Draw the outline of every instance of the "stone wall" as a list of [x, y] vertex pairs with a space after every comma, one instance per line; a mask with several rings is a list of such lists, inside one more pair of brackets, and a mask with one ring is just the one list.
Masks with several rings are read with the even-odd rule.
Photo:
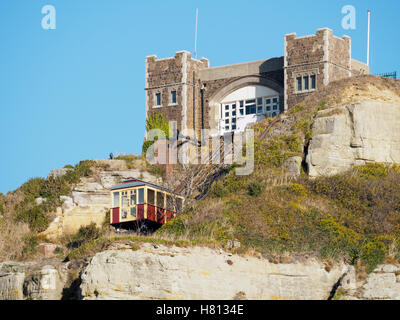
[[296, 87], [296, 78], [305, 75], [316, 75], [316, 90], [325, 86], [334, 81], [352, 76], [351, 70], [352, 66], [351, 57], [351, 40], [347, 35], [340, 38], [334, 36], [332, 30], [326, 28], [319, 29], [315, 35], [299, 37], [294, 33], [285, 36], [285, 62], [284, 67], [285, 71], [285, 104], [287, 108], [293, 107], [303, 101], [305, 97], [314, 91], [310, 88], [308, 91], [297, 92]]
[[[196, 113], [200, 112], [199, 103], [199, 96], [200, 90], [198, 87], [199, 82], [198, 78], [199, 70], [204, 68], [208, 68], [208, 60], [204, 58], [200, 60], [192, 59], [190, 53], [186, 51], [176, 52], [174, 57], [170, 58], [158, 59], [155, 55], [146, 57], [146, 114], [149, 112], [155, 112], [163, 114], [169, 121], [177, 121], [177, 130], [182, 131], [186, 128], [193, 128], [193, 88], [195, 85], [195, 99]], [[171, 104], [171, 90], [177, 91], [177, 100], [176, 104]], [[161, 93], [161, 106], [155, 106], [155, 97], [156, 93]], [[193, 72], [196, 74], [193, 83]]]

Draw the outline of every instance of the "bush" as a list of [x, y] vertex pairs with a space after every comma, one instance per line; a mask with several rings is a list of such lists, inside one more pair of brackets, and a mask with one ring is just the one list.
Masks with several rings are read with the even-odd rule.
[[289, 184], [289, 185], [287, 188], [289, 192], [298, 196], [302, 197], [306, 197], [307, 195], [307, 191], [305, 187], [303, 185], [295, 183], [291, 183], [293, 184]]
[[35, 254], [37, 250], [38, 240], [37, 236], [35, 234], [29, 233], [24, 239], [25, 246], [24, 246], [23, 250], [23, 254], [25, 257], [29, 257], [30, 255]]
[[22, 221], [28, 224], [31, 231], [37, 232], [41, 232], [47, 229], [47, 228], [49, 224], [49, 219], [47, 215], [41, 207], [37, 206], [31, 209], [24, 211], [17, 215], [16, 220], [18, 221]]
[[387, 165], [379, 163], [372, 163], [364, 166], [356, 167], [355, 170], [356, 174], [360, 177], [365, 178], [374, 178], [372, 177], [378, 178], [382, 178], [387, 176], [389, 172], [389, 168]]
[[71, 247], [76, 248], [81, 246], [84, 244], [97, 239], [101, 236], [102, 232], [100, 228], [97, 227], [96, 223], [92, 222], [92, 223], [86, 226], [81, 226], [77, 233], [73, 235], [72, 236], [69, 242], [68, 246]]
[[22, 185], [21, 188], [24, 194], [28, 197], [33, 199], [41, 196], [41, 193], [43, 188], [46, 183], [46, 180], [42, 178], [32, 178]]
[[375, 239], [375, 240], [367, 242], [362, 246], [361, 251], [361, 260], [366, 266], [366, 272], [369, 273], [373, 271], [377, 266], [377, 265], [382, 263], [388, 250], [387, 246], [381, 241], [377, 239]]
[[251, 196], [257, 196], [262, 193], [263, 189], [263, 185], [258, 182], [253, 182], [249, 184], [247, 188], [248, 190], [248, 194]]

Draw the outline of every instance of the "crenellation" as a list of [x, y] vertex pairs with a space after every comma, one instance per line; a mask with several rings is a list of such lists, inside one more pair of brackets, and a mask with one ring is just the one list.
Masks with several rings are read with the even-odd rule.
[[[341, 37], [335, 36], [330, 28], [320, 28], [312, 35], [298, 36], [294, 33], [286, 34], [284, 38], [284, 55], [281, 57], [223, 66], [211, 67], [208, 58], [194, 59], [189, 51], [177, 51], [173, 57], [158, 59], [156, 55], [146, 56], [146, 112], [161, 112], [168, 120], [177, 121], [179, 130], [195, 130], [196, 138], [200, 138], [201, 129], [215, 129], [220, 133], [244, 130], [247, 124], [261, 120], [266, 117], [274, 117], [303, 101], [305, 97], [334, 81], [369, 72], [366, 65], [351, 58], [351, 38], [345, 35]], [[176, 91], [176, 103], [171, 103], [171, 91]], [[161, 95], [161, 105], [156, 105], [157, 94]], [[235, 92], [241, 92], [244, 96], [238, 98]]]

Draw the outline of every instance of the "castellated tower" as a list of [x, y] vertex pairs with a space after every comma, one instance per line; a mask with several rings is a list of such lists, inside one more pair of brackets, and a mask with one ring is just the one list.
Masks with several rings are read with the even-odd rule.
[[198, 137], [201, 129], [201, 123], [199, 114], [201, 111], [199, 107], [200, 103], [200, 89], [199, 70], [209, 67], [209, 61], [203, 57], [201, 60], [191, 58], [191, 54], [186, 51], [178, 51], [174, 57], [159, 59], [154, 55], [146, 57], [146, 119], [148, 116], [149, 112], [157, 112], [163, 114], [168, 121], [177, 121], [177, 131], [183, 132], [189, 129], [194, 129]]
[[296, 37], [296, 33], [285, 35], [284, 48], [284, 65], [285, 109], [292, 107], [302, 101], [306, 96], [331, 82], [352, 76], [351, 41], [350, 37], [344, 36], [341, 38], [334, 36], [332, 30], [327, 28], [317, 30], [315, 35]]

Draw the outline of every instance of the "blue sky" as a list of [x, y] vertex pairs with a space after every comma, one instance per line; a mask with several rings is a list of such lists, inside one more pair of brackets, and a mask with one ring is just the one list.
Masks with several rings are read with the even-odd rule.
[[[109, 153], [140, 153], [144, 134], [145, 110], [144, 81], [144, 57], [153, 53], [160, 57], [173, 56], [176, 51], [183, 50], [194, 51], [194, 32], [195, 8], [199, 7], [198, 57], [208, 57], [212, 66], [283, 56], [283, 35], [294, 31], [299, 35], [314, 34], [319, 27], [330, 27], [338, 37], [346, 34], [352, 37], [353, 58], [366, 62], [367, 9], [372, 9], [371, 72], [378, 73], [400, 70], [400, 44], [398, 32], [400, 28], [400, 0], [377, 0], [318, 1], [312, 0], [248, 1], [222, 0], [185, 1], [81, 0], [0, 0], [0, 135], [1, 139], [0, 176], [0, 192], [4, 193], [13, 190], [31, 177], [45, 177], [51, 169], [77, 163], [84, 159], [106, 158]], [[341, 10], [344, 5], [353, 5], [356, 9], [356, 30], [344, 30], [341, 26], [342, 15]], [[49, 4], [56, 8], [56, 30], [44, 30], [41, 25], [43, 6]]]

